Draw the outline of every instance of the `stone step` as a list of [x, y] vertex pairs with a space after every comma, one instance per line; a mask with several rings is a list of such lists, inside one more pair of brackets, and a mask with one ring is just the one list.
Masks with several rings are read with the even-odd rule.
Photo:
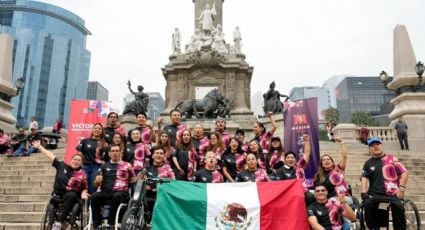
[[7, 223], [3, 222], [1, 227], [4, 227], [1, 229], [6, 230], [38, 230], [41, 228], [41, 224], [39, 223]]
[[11, 187], [7, 188], [1, 188], [0, 191], [1, 193], [2, 191], [3, 195], [14, 195], [19, 194], [30, 195], [34, 195], [38, 194], [43, 195], [51, 194], [52, 190], [53, 192], [53, 187], [47, 187], [31, 188], [31, 189], [19, 187]]
[[13, 187], [30, 188], [34, 188], [47, 187], [51, 188], [53, 185], [53, 181], [51, 180], [47, 181], [49, 182], [43, 181], [2, 181], [1, 183], [2, 187], [8, 188], [9, 187]]
[[55, 174], [50, 174], [52, 175], [36, 175], [26, 176], [20, 175], [22, 176], [16, 175], [0, 176], [0, 181], [15, 181], [19, 182], [24, 181], [53, 181], [54, 179]]
[[1, 216], [2, 214], [3, 221], [8, 222], [14, 223], [15, 222], [24, 223], [28, 223], [28, 222], [32, 223], [36, 222], [40, 222], [43, 216], [43, 211], [39, 211], [41, 212], [0, 212]]
[[54, 167], [50, 167], [50, 169], [46, 170], [40, 169], [42, 170], [25, 170], [27, 169], [19, 170], [0, 170], [0, 175], [5, 176], [11, 175], [20, 176], [39, 175], [55, 175], [56, 170]]
[[40, 202], [34, 202], [24, 203], [20, 202], [22, 203], [3, 203], [2, 206], [2, 210], [8, 212], [33, 212], [31, 211], [39, 212], [43, 212], [47, 202], [46, 203]]
[[35, 159], [31, 159], [33, 160], [25, 161], [17, 161], [9, 160], [1, 162], [0, 163], [0, 167], [5, 166], [22, 166], [33, 165], [46, 164], [51, 165], [51, 161], [48, 159], [41, 160]]
[[48, 195], [22, 195], [18, 194], [20, 195], [4, 195], [0, 196], [0, 202], [3, 202], [3, 204], [7, 203], [22, 202], [47, 202], [50, 198], [52, 196]]
[[10, 166], [8, 165], [4, 166], [0, 166], [0, 169], [3, 170], [13, 170], [17, 171], [34, 170], [48, 170], [52, 168], [53, 167], [49, 164], [44, 164], [36, 165], [32, 164], [34, 165], [21, 165], [15, 166], [17, 165]]

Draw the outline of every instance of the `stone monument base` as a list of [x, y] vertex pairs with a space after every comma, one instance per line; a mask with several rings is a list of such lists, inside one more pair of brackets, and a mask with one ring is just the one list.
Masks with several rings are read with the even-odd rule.
[[5, 132], [6, 133], [17, 133], [15, 126], [17, 120], [15, 119], [11, 113], [11, 110], [15, 108], [13, 105], [5, 101], [0, 99], [0, 126]]
[[395, 123], [397, 122], [398, 118], [402, 117], [404, 122], [408, 125], [408, 135], [409, 149], [413, 151], [420, 151], [425, 149], [425, 93], [421, 92], [413, 92], [409, 93], [404, 93], [391, 100], [391, 103], [394, 104], [394, 110], [390, 113], [389, 118], [391, 121], [391, 127], [394, 127]]

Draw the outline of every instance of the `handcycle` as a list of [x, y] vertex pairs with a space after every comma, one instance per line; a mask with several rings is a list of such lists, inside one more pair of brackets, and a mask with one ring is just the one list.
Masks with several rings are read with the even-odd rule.
[[130, 204], [122, 219], [121, 225], [121, 229], [128, 230], [142, 230], [147, 229], [147, 218], [153, 214], [147, 211], [148, 199], [150, 199], [146, 195], [145, 185], [149, 185], [160, 184], [169, 182], [169, 179], [159, 178], [148, 178], [144, 180], [138, 180], [135, 187], [133, 195], [130, 201]]
[[[63, 200], [58, 196], [53, 194], [47, 203], [44, 209], [41, 224], [41, 229], [46, 230], [50, 230], [52, 227], [55, 221], [57, 221], [62, 212], [63, 204]], [[87, 211], [87, 201], [83, 200], [79, 200], [81, 201], [75, 204], [70, 212], [64, 220], [70, 225], [71, 225], [71, 229], [79, 229], [84, 230], [85, 218], [83, 217], [87, 216], [86, 209]]]
[[[419, 211], [415, 203], [409, 199], [405, 199], [404, 203], [406, 222], [406, 230], [421, 230], [421, 223]], [[390, 223], [393, 221], [389, 218], [391, 210], [391, 201], [387, 202], [381, 202], [379, 205], [378, 212], [380, 223], [380, 227], [386, 227], [386, 229], [390, 229]], [[361, 203], [358, 216], [360, 224], [360, 230], [365, 230], [366, 228], [364, 213], [364, 209]]]

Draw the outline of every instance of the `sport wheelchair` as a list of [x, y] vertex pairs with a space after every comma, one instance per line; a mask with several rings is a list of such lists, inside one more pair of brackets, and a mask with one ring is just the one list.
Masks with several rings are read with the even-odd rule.
[[[419, 211], [416, 205], [412, 200], [406, 199], [404, 203], [406, 222], [406, 230], [421, 230], [421, 223]], [[390, 218], [391, 206], [391, 202], [381, 202], [378, 209], [378, 213], [380, 222], [380, 227], [386, 227], [386, 229], [390, 229], [390, 224], [392, 221]], [[358, 215], [361, 230], [365, 230], [366, 228], [364, 213], [364, 209], [361, 203]]]
[[[121, 218], [126, 210], [126, 209], [129, 204], [129, 199], [125, 200], [118, 206], [115, 217], [115, 224], [114, 229], [116, 230], [121, 229], [120, 222]], [[84, 230], [90, 230], [94, 229], [93, 222], [92, 213], [92, 209], [90, 205], [88, 208], [87, 224], [84, 228]], [[109, 208], [107, 207], [111, 207], [112, 203], [112, 200], [108, 200], [104, 203], [102, 213], [103, 220], [103, 224], [107, 220], [109, 212]], [[131, 193], [130, 189], [128, 193]]]
[[[63, 204], [63, 200], [59, 196], [53, 195], [49, 200], [46, 205], [43, 212], [44, 213], [42, 218], [41, 225], [41, 229], [48, 230], [52, 229], [53, 224], [58, 220], [62, 210]], [[65, 222], [71, 226], [71, 229], [79, 229], [83, 230], [85, 222], [84, 216], [86, 216], [85, 207], [85, 202], [81, 199], [80, 202], [75, 204], [70, 212], [65, 219]]]
[[148, 210], [147, 212], [148, 203], [153, 203], [155, 200], [148, 200], [154, 198], [147, 197], [146, 194], [145, 185], [151, 185], [155, 184], [160, 183], [160, 184], [170, 182], [166, 179], [160, 178], [149, 178], [144, 180], [138, 180], [134, 190], [135, 191], [130, 201], [129, 207], [122, 218], [121, 229], [128, 230], [143, 230], [148, 229], [147, 224], [147, 219], [151, 219], [150, 218], [152, 214]]

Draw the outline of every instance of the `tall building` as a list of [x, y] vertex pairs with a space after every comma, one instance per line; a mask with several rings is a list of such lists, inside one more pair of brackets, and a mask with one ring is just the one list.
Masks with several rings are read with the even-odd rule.
[[[154, 120], [155, 120], [159, 117], [161, 112], [163, 112], [165, 104], [165, 102], [163, 98], [160, 93], [156, 92], [146, 92], [147, 95], [148, 93], [149, 98], [148, 111], [147, 115], [149, 119]], [[134, 95], [132, 94], [128, 94], [124, 99], [124, 104], [125, 106], [135, 100]]]
[[87, 95], [87, 99], [92, 100], [97, 100], [108, 101], [108, 97], [109, 93], [107, 89], [97, 81], [90, 81], [88, 82]]
[[376, 75], [373, 77], [346, 77], [336, 88], [337, 109], [340, 113], [340, 122], [351, 122], [351, 115], [355, 112], [359, 111], [368, 113], [372, 116], [382, 115], [381, 108], [383, 104], [388, 102], [395, 97], [395, 93], [392, 91], [386, 90], [383, 84]]
[[324, 111], [330, 107], [330, 100], [329, 91], [326, 89], [321, 87], [315, 86], [311, 86], [313, 87], [295, 87], [290, 90], [290, 94], [289, 96], [292, 101], [310, 98], [317, 97], [318, 99], [318, 116], [321, 120], [322, 119], [324, 115]]
[[328, 90], [329, 92], [330, 102], [330, 106], [334, 108], [337, 108], [336, 97], [336, 88], [339, 83], [346, 77], [348, 77], [349, 76], [341, 75], [337, 75], [330, 78], [323, 83], [322, 87]]
[[2, 27], [2, 33], [9, 34], [13, 39], [13, 82], [22, 77], [25, 79], [25, 86], [18, 97], [13, 97], [12, 102], [17, 108], [12, 112], [17, 118], [17, 127], [27, 127], [31, 116], [36, 117], [41, 127], [53, 125], [56, 119], [62, 119], [66, 125], [68, 120], [70, 100], [75, 99], [85, 99], [87, 94], [87, 87], [89, 75], [90, 53], [86, 48], [86, 37], [92, 33], [84, 26], [84, 21], [76, 15], [62, 8], [53, 5], [35, 1], [23, 0], [0, 0], [0, 23]]
[[259, 91], [255, 92], [257, 93], [252, 94], [251, 101], [251, 109], [254, 113], [255, 116], [262, 115], [264, 115], [264, 111], [263, 107], [264, 105], [263, 92]]

